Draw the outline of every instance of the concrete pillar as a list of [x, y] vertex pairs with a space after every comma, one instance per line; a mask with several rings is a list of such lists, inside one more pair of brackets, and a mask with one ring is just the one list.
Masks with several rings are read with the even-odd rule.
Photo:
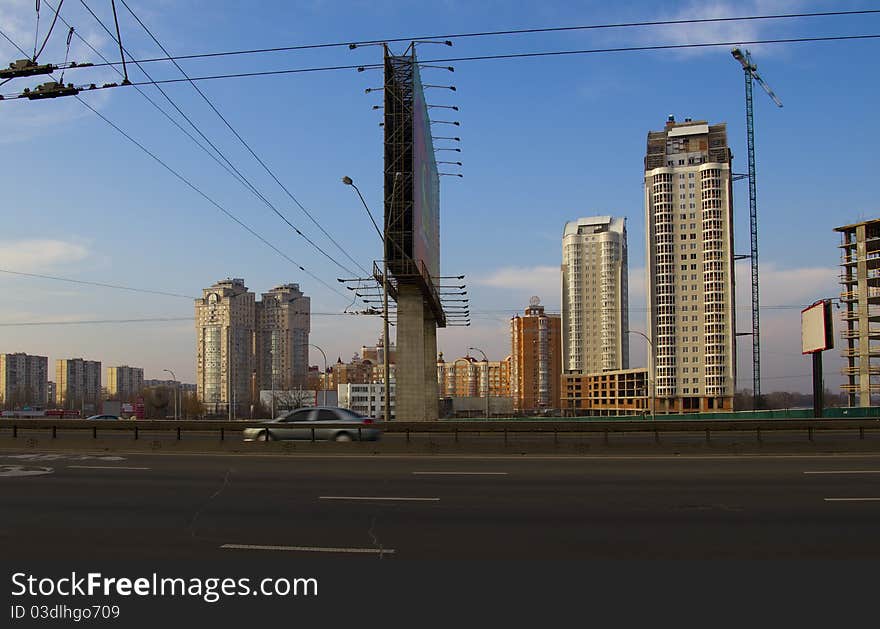
[[436, 323], [419, 287], [415, 285], [401, 284], [398, 290], [397, 332], [396, 387], [396, 418], [401, 421], [432, 421], [438, 419], [438, 404]]
[[424, 401], [424, 421], [437, 421], [439, 417], [439, 390], [437, 378], [437, 327], [432, 310], [425, 304], [423, 316], [423, 334], [424, 344], [423, 353], [424, 359], [423, 368], [424, 380], [422, 389]]

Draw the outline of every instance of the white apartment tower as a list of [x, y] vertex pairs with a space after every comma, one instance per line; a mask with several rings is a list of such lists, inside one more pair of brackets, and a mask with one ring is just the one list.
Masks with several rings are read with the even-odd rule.
[[260, 390], [289, 390], [299, 387], [308, 388], [308, 358], [310, 323], [310, 298], [303, 294], [298, 284], [283, 284], [262, 295], [262, 300], [256, 304], [256, 353], [258, 385]]
[[232, 410], [236, 416], [247, 410], [252, 400], [254, 390], [252, 379], [255, 371], [254, 348], [255, 314], [255, 294], [248, 291], [243, 279], [237, 278], [233, 279], [227, 278], [202, 291], [204, 297], [195, 300], [197, 343], [197, 387], [199, 400], [205, 404], [210, 412], [220, 412]]
[[625, 219], [609, 216], [596, 216], [566, 222], [562, 242], [562, 326], [563, 372], [585, 374], [629, 368], [628, 321], [627, 246]]
[[710, 125], [706, 122], [687, 119], [679, 124], [670, 116], [663, 131], [648, 132], [645, 166], [646, 251], [648, 316], [647, 327], [652, 347], [649, 372], [658, 411], [680, 412], [722, 410], [732, 410], [736, 371], [735, 338], [735, 313], [731, 154], [727, 141], [725, 124]]

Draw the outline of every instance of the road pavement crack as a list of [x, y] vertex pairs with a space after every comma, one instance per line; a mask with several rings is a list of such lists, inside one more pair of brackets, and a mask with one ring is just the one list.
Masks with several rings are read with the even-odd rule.
[[216, 489], [212, 495], [205, 501], [193, 515], [190, 520], [188, 528], [193, 539], [197, 538], [196, 531], [196, 524], [199, 517], [209, 505], [213, 501], [224, 491], [229, 484], [229, 480], [233, 469], [229, 468], [226, 472], [220, 487]]
[[373, 546], [379, 550], [378, 557], [380, 560], [383, 559], [384, 552], [384, 548], [380, 543], [376, 534], [375, 529], [377, 518], [378, 516], [374, 515], [371, 519], [371, 523], [368, 532], [368, 534], [371, 539]]

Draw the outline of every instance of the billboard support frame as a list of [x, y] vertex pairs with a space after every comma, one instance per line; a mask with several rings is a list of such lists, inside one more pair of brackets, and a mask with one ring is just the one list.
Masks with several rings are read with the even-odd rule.
[[[414, 258], [411, 252], [415, 251], [415, 213], [414, 120], [417, 64], [414, 47], [411, 53], [399, 56], [390, 54], [387, 44], [383, 44], [384, 56], [384, 210], [385, 241], [383, 255], [387, 265], [390, 296], [396, 300], [399, 285], [408, 284], [418, 286], [429, 307], [438, 327], [446, 327], [446, 317], [436, 284], [437, 278], [433, 277], [423, 260]], [[379, 281], [378, 270], [374, 264], [373, 277]], [[439, 241], [436, 252], [429, 252], [439, 258]]]

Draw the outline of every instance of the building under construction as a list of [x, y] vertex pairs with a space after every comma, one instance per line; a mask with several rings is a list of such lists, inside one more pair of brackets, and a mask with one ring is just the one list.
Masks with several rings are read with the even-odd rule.
[[880, 218], [835, 228], [842, 235], [841, 250], [841, 294], [843, 329], [841, 335], [844, 342], [843, 356], [847, 361], [843, 371], [847, 381], [840, 388], [849, 395], [848, 406], [872, 407], [872, 396], [880, 392]]

